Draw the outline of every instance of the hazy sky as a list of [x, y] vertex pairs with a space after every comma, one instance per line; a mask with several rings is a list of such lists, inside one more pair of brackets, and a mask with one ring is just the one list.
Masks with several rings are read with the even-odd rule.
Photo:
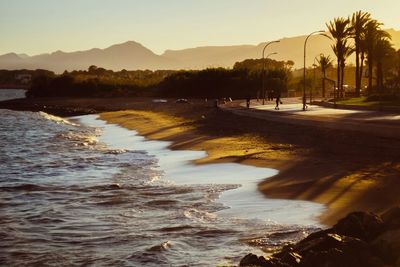
[[377, 19], [384, 23], [386, 28], [400, 29], [400, 0], [333, 0], [329, 1], [313, 0], [0, 0], [0, 54], [11, 52], [26, 53], [30, 55], [58, 50], [68, 51], [83, 50], [95, 47], [102, 48], [129, 40], [137, 41], [160, 55], [165, 49], [179, 49], [199, 46], [214, 45], [255, 44], [269, 40], [306, 34], [316, 30], [325, 29], [325, 23], [335, 17], [349, 15], [353, 12], [361, 9], [369, 12]]

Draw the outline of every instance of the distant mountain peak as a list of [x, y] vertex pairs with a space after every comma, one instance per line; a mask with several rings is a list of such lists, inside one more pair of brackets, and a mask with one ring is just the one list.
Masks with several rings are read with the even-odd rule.
[[17, 53], [12, 52], [10, 53], [8, 53], [1, 56], [2, 59], [6, 60], [10, 60], [17, 59], [15, 60], [21, 59], [23, 59], [16, 54]]
[[51, 53], [51, 55], [62, 55], [66, 54], [66, 53], [60, 50], [58, 50], [56, 51]]
[[133, 41], [125, 41], [127, 42], [112, 45], [104, 49], [105, 50], [113, 48], [129, 47], [132, 48], [132, 47], [135, 48], [142, 48], [148, 50], [150, 49], [148, 49], [141, 44], [137, 42]]
[[[125, 69], [129, 70], [146, 69], [156, 70], [157, 69], [200, 69], [210, 67], [232, 67], [234, 63], [243, 60], [253, 58], [260, 58], [262, 55], [262, 50], [266, 43], [251, 45], [215, 46], [206, 46], [176, 50], [166, 50], [162, 55], [158, 55], [139, 43], [132, 40], [113, 45], [103, 49], [97, 48], [82, 51], [70, 52], [56, 51], [50, 54], [44, 54], [32, 56], [22, 55], [11, 53], [0, 55], [0, 69], [33, 69], [42, 68], [61, 73], [65, 70], [86, 70], [90, 65], [94, 65], [108, 69], [118, 70]], [[295, 66], [302, 66], [303, 58], [303, 43], [306, 36], [285, 37], [280, 39], [280, 43], [269, 47], [267, 52], [277, 52], [273, 59], [280, 60], [291, 60], [295, 62]], [[307, 65], [311, 65], [315, 56], [321, 53], [334, 57], [329, 40], [325, 38], [314, 38], [308, 43], [307, 58]], [[400, 31], [393, 29], [386, 30], [392, 35], [392, 42], [397, 50], [400, 48]]]

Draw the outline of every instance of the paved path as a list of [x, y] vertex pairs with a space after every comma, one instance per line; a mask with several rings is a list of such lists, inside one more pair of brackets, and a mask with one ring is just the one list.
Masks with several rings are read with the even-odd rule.
[[313, 105], [309, 105], [307, 110], [303, 112], [301, 100], [297, 98], [289, 98], [287, 99], [282, 99], [283, 103], [279, 110], [275, 110], [275, 102], [270, 101], [263, 105], [255, 100], [251, 102], [251, 108], [247, 109], [244, 102], [237, 102], [233, 104], [222, 106], [223, 109], [239, 115], [253, 117], [267, 120], [287, 123], [297, 125], [302, 125], [356, 131], [367, 133], [383, 137], [400, 139], [400, 113], [393, 113], [374, 111], [338, 109], [329, 108]]

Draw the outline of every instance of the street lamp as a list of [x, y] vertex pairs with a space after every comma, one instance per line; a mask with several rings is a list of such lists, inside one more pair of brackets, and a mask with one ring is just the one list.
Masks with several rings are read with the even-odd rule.
[[[268, 90], [264, 87], [266, 87], [265, 80], [265, 76], [266, 76], [265, 74], [268, 68], [267, 66], [267, 62], [264, 62], [263, 67], [263, 86], [264, 90], [263, 93], [264, 91], [263, 105], [266, 97], [266, 93], [264, 93]], [[269, 54], [265, 57], [265, 61], [267, 61], [268, 58], [273, 55], [277, 54], [277, 52], [274, 52]]]
[[306, 38], [304, 44], [304, 57], [303, 82], [303, 110], [305, 111], [307, 106], [306, 105], [306, 90], [305, 92], [306, 84], [306, 45], [308, 40], [311, 36], [316, 34], [324, 36], [330, 39], [332, 38], [327, 35], [326, 35], [324, 30], [319, 30], [321, 31], [316, 31], [309, 34]]
[[[262, 105], [263, 104], [264, 106], [265, 102], [265, 88], [264, 90], [265, 82], [265, 56], [264, 58], [266, 48], [271, 44], [280, 42], [280, 40], [275, 40], [277, 41], [272, 41], [267, 43], [264, 47], [262, 53], [263, 66], [262, 73], [262, 90], [261, 92], [263, 99]], [[271, 55], [275, 53], [273, 53], [271, 54], [270, 53], [267, 57]]]
[[[315, 55], [314, 61], [312, 67], [313, 65], [313, 85], [314, 86], [310, 87], [310, 105], [312, 102], [312, 94], [313, 88], [315, 91], [316, 72], [316, 70], [317, 66], [316, 61], [318, 61], [318, 55], [316, 57]], [[319, 55], [320, 57], [322, 54]]]

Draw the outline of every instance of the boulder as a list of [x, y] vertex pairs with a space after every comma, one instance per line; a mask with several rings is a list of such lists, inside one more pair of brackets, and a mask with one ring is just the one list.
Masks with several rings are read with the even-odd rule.
[[375, 239], [378, 235], [384, 231], [384, 224], [381, 218], [373, 213], [367, 212], [354, 212], [349, 214], [344, 218], [339, 221], [332, 229], [332, 231], [341, 235], [358, 238], [363, 240], [368, 241]]
[[258, 256], [251, 253], [249, 254], [248, 254], [240, 261], [239, 266], [242, 267], [290, 267], [292, 266], [281, 262], [279, 259], [275, 258], [267, 258], [267, 259], [262, 256], [258, 257]]
[[318, 266], [325, 267], [356, 267], [360, 266], [367, 267], [400, 266], [400, 207], [396, 207], [383, 214], [382, 218], [372, 213], [364, 212], [355, 212], [351, 213], [341, 220], [332, 228], [313, 233], [296, 244], [287, 245], [279, 252], [267, 258], [261, 257], [251, 254], [242, 259], [239, 266], [281, 267], [287, 266], [310, 267]]
[[[250, 253], [249, 253], [240, 261], [239, 266], [261, 266], [262, 262], [260, 261], [258, 256], [254, 254]], [[263, 258], [265, 257], [260, 256]]]

